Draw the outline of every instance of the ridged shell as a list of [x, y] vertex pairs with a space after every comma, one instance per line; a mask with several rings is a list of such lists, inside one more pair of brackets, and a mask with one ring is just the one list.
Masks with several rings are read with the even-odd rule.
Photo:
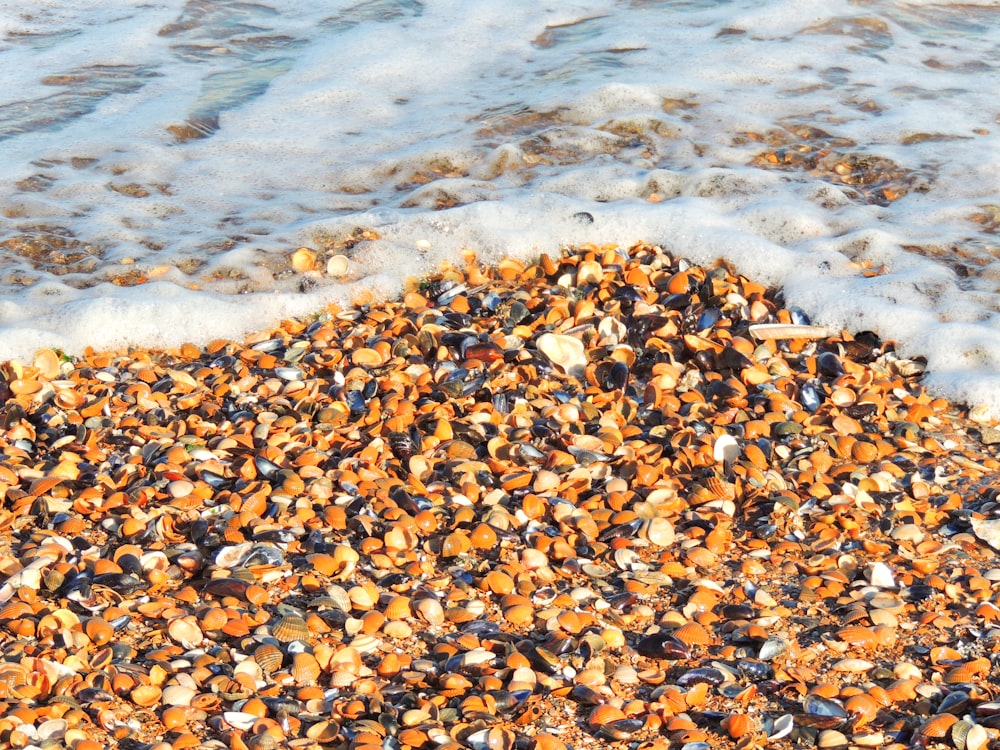
[[316, 657], [309, 653], [303, 652], [294, 656], [291, 668], [291, 674], [294, 680], [300, 684], [306, 685], [315, 683], [322, 671]]
[[259, 646], [254, 650], [253, 655], [254, 659], [264, 672], [269, 674], [280, 669], [284, 659], [284, 654], [278, 647], [270, 643], [266, 643]]
[[947, 736], [952, 726], [959, 718], [953, 714], [945, 713], [938, 713], [926, 720], [919, 728], [918, 733], [924, 737], [937, 739]]
[[689, 622], [673, 631], [673, 636], [682, 642], [689, 646], [710, 644], [713, 640], [711, 635], [705, 627], [699, 623], [695, 622]]
[[297, 615], [290, 614], [279, 618], [269, 626], [272, 637], [283, 643], [287, 643], [298, 640], [304, 640], [308, 638], [310, 632], [304, 619]]
[[392, 598], [388, 603], [385, 610], [385, 615], [388, 620], [400, 620], [412, 617], [412, 611], [409, 597], [399, 595]]
[[878, 639], [873, 629], [869, 627], [859, 626], [849, 626], [837, 631], [838, 638], [848, 644], [860, 646], [866, 648], [870, 648], [874, 646]]

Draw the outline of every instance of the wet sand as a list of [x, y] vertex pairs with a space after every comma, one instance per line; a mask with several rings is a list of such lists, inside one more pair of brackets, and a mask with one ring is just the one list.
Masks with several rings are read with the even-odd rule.
[[796, 318], [771, 291], [724, 268], [701, 269], [639, 244], [629, 249], [587, 247], [562, 257], [445, 269], [398, 300], [324, 314], [249, 338], [166, 352], [91, 353], [75, 362], [42, 350], [31, 364], [4, 364], [0, 586], [0, 742], [13, 747], [172, 747], [533, 750], [591, 747], [985, 747], [1000, 726], [995, 670], [1000, 572], [994, 554], [996, 434], [920, 386], [922, 366], [867, 332], [824, 332]]

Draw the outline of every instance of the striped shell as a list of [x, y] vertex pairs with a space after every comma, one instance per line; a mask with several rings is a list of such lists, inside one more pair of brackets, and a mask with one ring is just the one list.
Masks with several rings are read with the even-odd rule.
[[392, 598], [388, 603], [385, 610], [385, 615], [388, 620], [393, 621], [400, 620], [412, 617], [412, 611], [409, 597], [399, 595]]
[[952, 726], [959, 718], [953, 714], [947, 713], [940, 713], [932, 716], [923, 723], [918, 730], [919, 734], [924, 737], [937, 739], [947, 736]]
[[308, 638], [310, 632], [304, 619], [297, 615], [290, 614], [279, 618], [270, 626], [271, 635], [280, 642], [286, 643], [298, 640], [304, 640]]
[[712, 636], [704, 626], [696, 622], [690, 622], [685, 624], [673, 631], [673, 636], [688, 646], [701, 645], [709, 645], [712, 641]]
[[253, 657], [256, 662], [264, 672], [269, 674], [280, 669], [284, 659], [284, 655], [278, 647], [270, 643], [266, 643], [257, 647], [253, 653]]
[[322, 671], [316, 657], [309, 653], [305, 652], [295, 654], [290, 671], [293, 678], [297, 683], [305, 685], [315, 683]]
[[837, 635], [840, 640], [846, 643], [864, 648], [873, 648], [877, 642], [878, 638], [873, 628], [861, 626], [848, 626], [837, 631]]

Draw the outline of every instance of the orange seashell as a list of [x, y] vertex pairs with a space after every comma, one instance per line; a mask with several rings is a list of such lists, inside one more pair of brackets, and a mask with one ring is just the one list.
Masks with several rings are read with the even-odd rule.
[[165, 709], [162, 713], [160, 719], [165, 728], [169, 730], [173, 730], [185, 726], [188, 722], [188, 707], [174, 706]]
[[754, 727], [751, 718], [745, 714], [731, 714], [721, 721], [720, 727], [732, 738], [737, 739], [753, 731]]
[[900, 679], [890, 684], [886, 689], [886, 693], [890, 700], [894, 704], [914, 700], [917, 694], [915, 689], [919, 681], [912, 679]]
[[699, 546], [688, 549], [684, 555], [684, 562], [691, 566], [707, 570], [712, 570], [719, 564], [719, 560], [718, 556], [706, 548]]
[[860, 694], [849, 697], [844, 705], [849, 714], [854, 716], [854, 726], [857, 727], [863, 726], [871, 722], [877, 714], [880, 707], [874, 698], [868, 694]]
[[587, 722], [590, 727], [594, 728], [610, 722], [627, 718], [625, 713], [620, 709], [609, 704], [602, 704], [595, 707], [588, 716]]
[[395, 621], [406, 619], [413, 616], [410, 599], [408, 597], [399, 595], [392, 598], [388, 603], [385, 610], [385, 615], [388, 620]]
[[446, 558], [459, 556], [467, 553], [471, 549], [472, 544], [467, 535], [459, 531], [451, 533], [443, 540], [440, 555]]
[[560, 739], [546, 732], [540, 732], [534, 735], [531, 750], [566, 750], [566, 744]]
[[506, 620], [512, 624], [518, 626], [523, 626], [531, 624], [534, 619], [534, 608], [529, 604], [516, 604], [503, 609], [503, 614]]
[[955, 714], [945, 713], [940, 713], [932, 716], [923, 723], [917, 731], [922, 736], [928, 738], [936, 739], [946, 737], [951, 727], [959, 719]]
[[689, 646], [698, 645], [707, 645], [713, 642], [712, 636], [704, 626], [696, 622], [690, 622], [685, 624], [673, 631], [672, 635], [683, 643]]
[[857, 626], [849, 626], [837, 631], [838, 638], [846, 643], [859, 646], [863, 648], [871, 648], [875, 646], [878, 641], [875, 631], [871, 627]]
[[92, 617], [87, 620], [84, 627], [85, 632], [95, 646], [102, 646], [110, 642], [114, 636], [114, 630], [110, 624], [102, 618]]
[[497, 595], [504, 596], [512, 592], [515, 587], [515, 581], [506, 573], [499, 570], [494, 570], [487, 574], [482, 581], [482, 587]]
[[315, 683], [322, 671], [316, 657], [311, 654], [306, 652], [302, 652], [294, 655], [290, 671], [293, 678], [297, 683], [306, 685]]
[[34, 616], [34, 611], [30, 604], [19, 600], [12, 600], [4, 605], [0, 610], [0, 621], [7, 621]]
[[487, 523], [480, 523], [473, 529], [469, 538], [472, 546], [478, 549], [492, 549], [496, 547], [498, 543], [498, 539], [495, 531]]
[[960, 652], [953, 648], [946, 646], [938, 646], [930, 649], [929, 656], [931, 663], [936, 666], [946, 662], [959, 663], [963, 662], [964, 658]]
[[162, 693], [160, 688], [154, 685], [141, 685], [131, 690], [130, 697], [132, 702], [141, 707], [149, 707], [158, 703]]

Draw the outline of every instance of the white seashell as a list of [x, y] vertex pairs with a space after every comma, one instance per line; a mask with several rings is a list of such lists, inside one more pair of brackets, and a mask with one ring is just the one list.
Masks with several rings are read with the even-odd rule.
[[973, 518], [970, 518], [973, 533], [980, 539], [996, 550], [1000, 550], [1000, 519], [990, 520]]
[[204, 638], [204, 636], [197, 622], [193, 616], [182, 616], [171, 620], [167, 627], [168, 635], [179, 645], [186, 649], [190, 649], [194, 648], [200, 644]]
[[723, 464], [727, 473], [741, 452], [738, 442], [730, 435], [726, 434], [719, 437], [716, 442], [713, 451], [714, 460]]
[[537, 347], [550, 361], [564, 372], [581, 380], [584, 376], [584, 370], [587, 363], [587, 358], [583, 342], [571, 336], [560, 334], [545, 333], [537, 338]]
[[244, 542], [244, 543], [222, 547], [217, 553], [215, 557], [215, 564], [221, 568], [232, 569], [240, 566], [249, 554], [253, 544], [252, 542]]
[[164, 688], [161, 695], [161, 700], [164, 705], [173, 706], [183, 706], [190, 705], [191, 701], [198, 692], [190, 687], [179, 685], [171, 685]]
[[871, 585], [880, 588], [895, 588], [896, 586], [892, 572], [886, 564], [882, 562], [876, 562], [868, 567], [868, 578]]
[[790, 714], [784, 714], [774, 721], [773, 728], [768, 738], [773, 740], [783, 738], [791, 734], [794, 727], [794, 717]]
[[253, 714], [235, 711], [223, 712], [223, 719], [231, 726], [235, 729], [246, 731], [252, 728], [257, 721], [259, 717]]
[[327, 263], [327, 274], [336, 277], [342, 277], [347, 275], [350, 265], [350, 261], [346, 256], [337, 254], [331, 257]]

